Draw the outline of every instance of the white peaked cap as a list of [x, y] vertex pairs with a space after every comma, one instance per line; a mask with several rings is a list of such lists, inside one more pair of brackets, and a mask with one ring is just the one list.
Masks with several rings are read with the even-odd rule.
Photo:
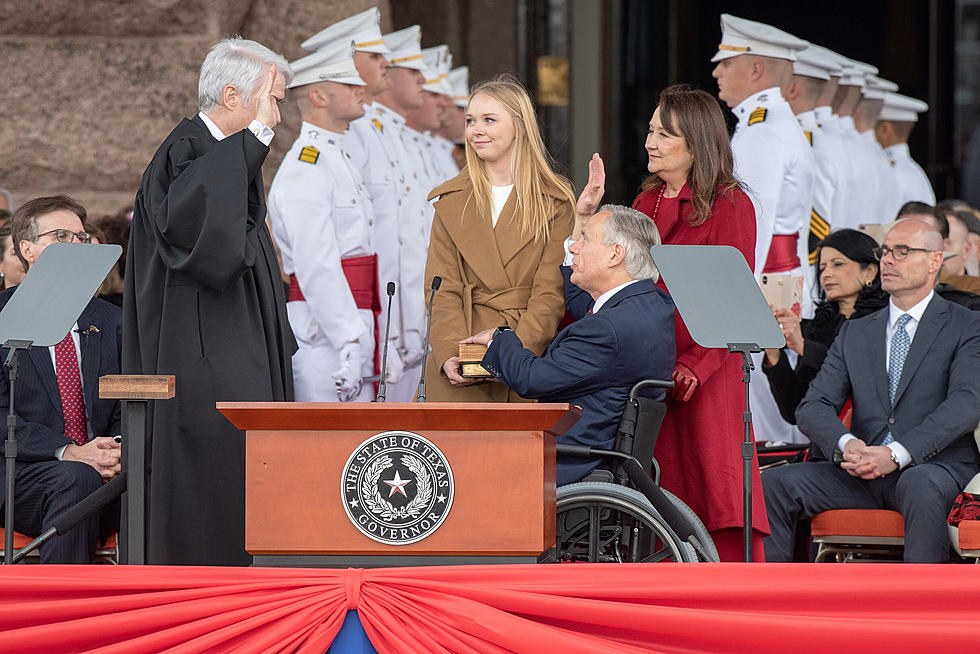
[[294, 88], [310, 84], [327, 81], [351, 85], [366, 85], [359, 75], [355, 66], [353, 56], [355, 51], [354, 40], [347, 39], [346, 43], [339, 41], [291, 63], [294, 77], [288, 88]]
[[866, 76], [865, 82], [865, 86], [862, 91], [862, 96], [867, 99], [879, 100], [883, 100], [887, 92], [897, 92], [899, 87], [894, 83], [871, 74]]
[[797, 75], [815, 78], [828, 81], [832, 75], [839, 76], [843, 73], [840, 57], [831, 51], [812, 44], [797, 54], [797, 58], [793, 65], [793, 73]]
[[842, 62], [843, 66], [843, 75], [839, 84], [849, 86], [857, 86], [862, 88], [866, 86], [866, 77], [869, 75], [877, 75], [878, 69], [874, 66], [844, 57]]
[[469, 67], [463, 66], [450, 71], [449, 78], [452, 89], [452, 99], [454, 104], [459, 107], [466, 108], [469, 97]]
[[918, 114], [926, 112], [929, 107], [927, 103], [917, 99], [891, 92], [884, 93], [884, 104], [878, 119], [879, 121], [883, 120], [907, 122], [918, 122]]
[[356, 50], [383, 54], [387, 55], [390, 51], [386, 45], [380, 30], [380, 10], [376, 7], [367, 10], [342, 20], [331, 25], [303, 42], [300, 46], [305, 50], [314, 51], [328, 46], [335, 41], [349, 39], [354, 41]]
[[717, 52], [710, 61], [715, 62], [745, 54], [764, 56], [795, 61], [797, 52], [807, 47], [808, 42], [769, 25], [733, 16], [729, 14], [721, 14], [722, 39]]
[[451, 61], [448, 45], [439, 45], [421, 50], [423, 56], [425, 81], [425, 91], [452, 96], [452, 90], [448, 82], [448, 72], [447, 61]]
[[415, 25], [384, 35], [384, 40], [391, 53], [388, 57], [391, 66], [408, 68], [418, 70], [425, 73], [425, 67], [420, 46], [421, 38], [421, 29], [419, 25]]

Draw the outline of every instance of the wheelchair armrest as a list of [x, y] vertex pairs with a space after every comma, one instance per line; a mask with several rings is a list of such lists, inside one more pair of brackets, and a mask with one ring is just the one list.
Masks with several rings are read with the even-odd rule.
[[672, 380], [647, 379], [636, 383], [631, 389], [629, 395], [630, 399], [635, 400], [643, 389], [649, 387], [667, 389], [672, 389], [675, 385]]

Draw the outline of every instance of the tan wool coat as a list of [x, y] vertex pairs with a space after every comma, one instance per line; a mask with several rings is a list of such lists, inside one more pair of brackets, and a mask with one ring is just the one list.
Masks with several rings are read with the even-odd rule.
[[427, 399], [431, 401], [480, 402], [523, 401], [503, 383], [483, 382], [467, 387], [453, 387], [441, 368], [446, 360], [458, 354], [458, 341], [484, 330], [506, 325], [514, 330], [524, 346], [540, 356], [554, 337], [564, 313], [564, 293], [560, 267], [564, 258], [564, 242], [574, 229], [573, 206], [556, 194], [547, 242], [521, 232], [516, 211], [516, 198], [513, 192], [502, 209], [496, 227], [492, 227], [491, 216], [478, 213], [470, 179], [465, 168], [458, 176], [433, 190], [429, 199], [437, 198], [424, 279], [442, 276], [442, 283], [435, 297], [432, 313], [431, 340], [432, 350], [426, 366]]

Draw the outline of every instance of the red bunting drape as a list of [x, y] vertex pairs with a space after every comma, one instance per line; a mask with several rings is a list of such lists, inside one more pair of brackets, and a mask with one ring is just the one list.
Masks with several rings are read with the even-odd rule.
[[0, 651], [196, 652], [326, 652], [349, 609], [355, 608], [370, 640], [379, 652], [454, 652], [477, 653], [558, 651], [564, 654], [603, 652], [860, 651], [866, 652], [925, 651], [941, 646], [945, 651], [974, 651], [980, 639], [980, 566], [785, 564], [716, 564], [451, 566], [365, 570], [102, 566], [0, 566]]

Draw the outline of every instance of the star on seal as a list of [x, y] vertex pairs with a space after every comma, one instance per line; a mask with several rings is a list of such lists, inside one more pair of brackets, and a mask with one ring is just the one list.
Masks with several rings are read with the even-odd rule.
[[388, 497], [391, 498], [395, 493], [399, 493], [403, 496], [407, 497], [405, 490], [405, 486], [413, 481], [412, 479], [402, 480], [399, 475], [399, 471], [396, 470], [394, 478], [391, 480], [384, 480], [384, 483], [391, 487]]

